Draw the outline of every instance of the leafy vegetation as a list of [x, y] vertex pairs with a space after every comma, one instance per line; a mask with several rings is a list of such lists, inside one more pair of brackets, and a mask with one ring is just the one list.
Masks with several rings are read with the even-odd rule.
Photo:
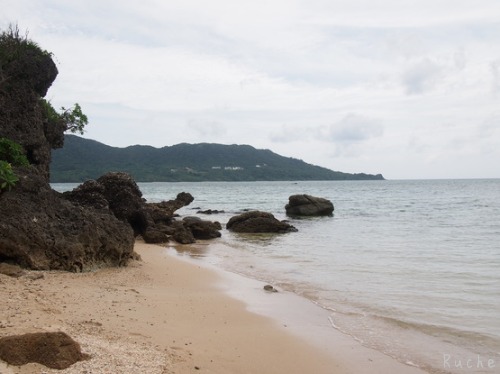
[[87, 116], [83, 113], [79, 104], [75, 102], [73, 108], [67, 109], [63, 107], [61, 108], [62, 112], [60, 115], [66, 127], [66, 131], [69, 131], [73, 133], [80, 133], [82, 136], [84, 133], [84, 127], [88, 124], [88, 120]]
[[73, 107], [68, 109], [64, 107], [61, 107], [61, 112], [57, 112], [55, 108], [52, 106], [51, 102], [41, 97], [40, 103], [44, 112], [44, 115], [50, 126], [51, 125], [55, 125], [60, 122], [64, 125], [65, 131], [69, 131], [72, 133], [78, 133], [82, 135], [84, 134], [84, 129], [88, 122], [88, 118], [82, 111], [81, 106], [76, 102]]
[[23, 152], [23, 148], [18, 144], [6, 138], [0, 138], [0, 160], [7, 162], [15, 166], [28, 166], [29, 162]]
[[18, 179], [14, 172], [13, 172], [11, 164], [5, 161], [1, 160], [0, 161], [0, 193], [5, 190], [9, 190], [13, 187], [14, 187]]
[[18, 179], [13, 170], [12, 171], [12, 166], [28, 166], [29, 164], [28, 160], [24, 154], [22, 147], [18, 144], [6, 138], [0, 138], [0, 193], [5, 190], [9, 190], [14, 187]]
[[80, 182], [90, 179], [95, 179], [109, 171], [122, 171], [130, 173], [137, 181], [149, 182], [158, 181], [250, 181], [265, 180], [269, 181], [298, 180], [344, 180], [367, 179], [383, 179], [382, 175], [356, 174], [342, 173], [306, 163], [301, 160], [281, 156], [269, 150], [259, 150], [247, 145], [227, 145], [203, 143], [199, 144], [180, 144], [159, 149], [148, 146], [132, 146], [125, 148], [111, 147], [98, 142], [67, 134], [64, 148], [53, 152], [51, 171], [51, 182]]

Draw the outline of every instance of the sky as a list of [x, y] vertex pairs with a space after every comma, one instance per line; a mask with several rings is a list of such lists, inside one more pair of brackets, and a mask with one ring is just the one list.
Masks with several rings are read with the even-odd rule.
[[500, 178], [500, 0], [139, 0], [0, 0], [0, 29], [5, 30], [12, 22], [43, 48], [53, 53], [60, 74], [46, 96], [56, 108], [80, 104], [89, 121], [84, 137], [119, 147], [140, 144], [160, 147], [183, 143], [247, 144], [334, 170], [353, 173], [381, 173], [388, 179]]

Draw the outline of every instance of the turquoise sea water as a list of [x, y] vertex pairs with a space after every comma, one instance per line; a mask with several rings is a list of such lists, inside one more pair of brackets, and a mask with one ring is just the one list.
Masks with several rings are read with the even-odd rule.
[[[195, 197], [193, 204], [178, 211], [182, 216], [195, 215], [224, 224], [233, 216], [249, 208], [273, 213], [279, 219], [288, 219], [299, 231], [281, 235], [241, 235], [222, 230], [222, 238], [211, 241], [200, 255], [201, 259], [233, 272], [263, 280], [308, 298], [330, 312], [332, 325], [365, 345], [381, 351], [403, 362], [419, 366], [431, 372], [472, 373], [500, 373], [500, 180], [429, 180], [425, 181], [259, 182], [139, 183], [145, 198], [151, 202], [171, 199], [184, 190]], [[334, 217], [291, 219], [286, 217], [284, 207], [290, 195], [304, 193], [330, 199], [335, 205]], [[195, 213], [200, 209], [224, 210], [221, 214], [205, 216]], [[74, 186], [56, 183], [55, 190], [66, 190]]]

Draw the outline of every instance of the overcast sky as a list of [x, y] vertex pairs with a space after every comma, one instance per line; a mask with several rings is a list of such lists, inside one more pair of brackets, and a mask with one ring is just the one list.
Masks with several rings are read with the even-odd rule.
[[500, 177], [500, 0], [167, 0], [117, 1], [97, 0], [0, 0], [0, 26], [3, 30], [11, 23], [18, 23], [20, 30], [29, 30], [29, 37], [54, 54], [60, 74], [46, 97], [58, 108], [79, 102], [90, 121], [85, 136], [113, 146], [144, 144], [158, 147], [180, 143], [210, 142], [228, 144], [247, 144], [339, 171], [379, 173], [390, 179]]

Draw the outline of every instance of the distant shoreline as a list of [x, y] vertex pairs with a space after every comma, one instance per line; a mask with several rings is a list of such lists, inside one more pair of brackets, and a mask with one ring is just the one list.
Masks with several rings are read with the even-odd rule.
[[304, 181], [351, 180], [384, 180], [383, 174], [351, 173], [341, 172], [310, 164], [298, 159], [279, 155], [269, 150], [257, 149], [248, 145], [227, 145], [211, 143], [189, 144], [184, 143], [162, 148], [136, 145], [124, 148], [111, 147], [100, 142], [66, 134], [64, 148], [53, 150], [51, 168], [51, 183], [74, 183], [97, 178], [108, 172], [116, 171], [129, 173], [136, 181], [149, 182], [249, 181]]

